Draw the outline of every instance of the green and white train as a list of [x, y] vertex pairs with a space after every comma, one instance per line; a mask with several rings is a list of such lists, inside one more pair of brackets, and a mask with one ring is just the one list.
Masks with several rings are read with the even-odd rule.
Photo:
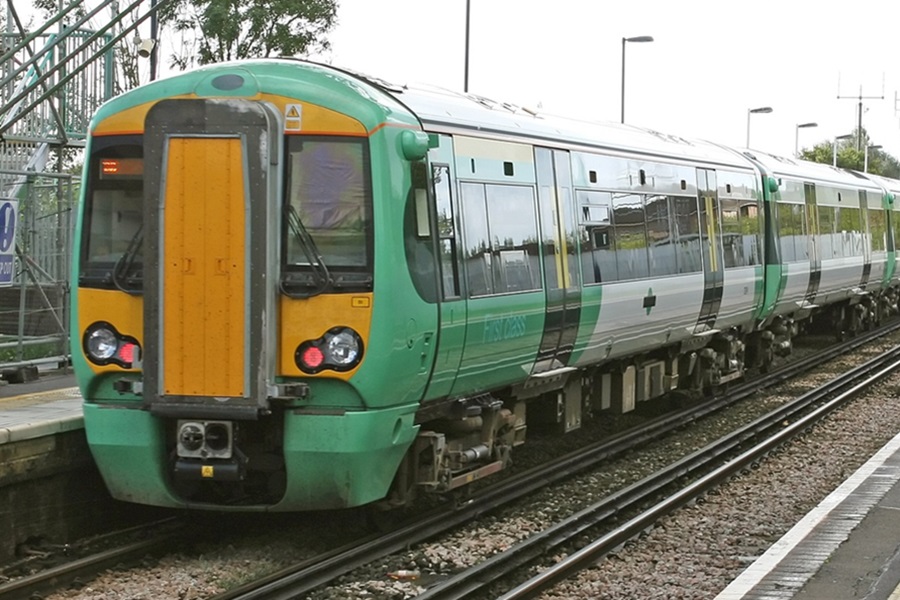
[[247, 511], [313, 510], [365, 505], [402, 506], [423, 492], [448, 492], [503, 469], [530, 427], [548, 425], [566, 433], [607, 411], [625, 412], [677, 389], [702, 392], [768, 366], [812, 322], [849, 335], [897, 309], [896, 242], [900, 220], [892, 202], [900, 182], [631, 127], [552, 118], [471, 95], [395, 86], [331, 67], [287, 58], [213, 65], [146, 85], [107, 102], [92, 119], [77, 227], [72, 302], [72, 355], [83, 396], [87, 440], [114, 497], [158, 506]]

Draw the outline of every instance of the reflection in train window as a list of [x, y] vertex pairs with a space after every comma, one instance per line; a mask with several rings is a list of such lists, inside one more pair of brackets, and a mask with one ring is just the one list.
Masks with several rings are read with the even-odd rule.
[[539, 253], [539, 241], [533, 188], [526, 186], [462, 183], [460, 187], [465, 236], [464, 251], [470, 296], [475, 296], [536, 290], [541, 288]]
[[649, 272], [646, 225], [642, 197], [635, 194], [613, 194], [613, 218], [615, 235], [616, 261], [620, 280], [646, 278]]

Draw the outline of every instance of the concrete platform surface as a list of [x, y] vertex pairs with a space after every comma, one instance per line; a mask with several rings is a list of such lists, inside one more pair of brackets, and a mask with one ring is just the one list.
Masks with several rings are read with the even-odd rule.
[[715, 600], [784, 600], [792, 598], [806, 600], [900, 600], [900, 468], [900, 434], [898, 434], [768, 550], [717, 596]]

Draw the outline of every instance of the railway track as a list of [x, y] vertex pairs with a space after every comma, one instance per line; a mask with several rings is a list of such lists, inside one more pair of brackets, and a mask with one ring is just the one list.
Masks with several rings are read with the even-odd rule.
[[[289, 598], [299, 597], [357, 568], [469, 522], [483, 514], [526, 497], [547, 486], [555, 484], [710, 414], [755, 394], [759, 390], [788, 380], [830, 359], [869, 343], [878, 337], [900, 328], [899, 324], [856, 338], [805, 359], [799, 360], [753, 381], [734, 386], [727, 395], [721, 395], [708, 402], [654, 419], [644, 426], [591, 445], [542, 466], [534, 468], [483, 490], [454, 510], [447, 506], [441, 507], [410, 524], [384, 535], [373, 535], [217, 596], [214, 600]], [[117, 565], [132, 563], [149, 554], [157, 554], [179, 545], [177, 536], [136, 542], [1, 585], [0, 598], [28, 598], [90, 579], [92, 575]], [[462, 573], [426, 592], [437, 597], [460, 597], [452, 591], [455, 585], [471, 586], [473, 581]], [[665, 487], [701, 468], [683, 460], [670, 468], [667, 483], [658, 483], [657, 487]], [[530, 550], [526, 546], [508, 554], [523, 557], [536, 552], [559, 533], [539, 536]], [[653, 488], [649, 483], [636, 484], [609, 497], [609, 502], [623, 501], [645, 488]], [[492, 571], [491, 578], [499, 576], [492, 569], [504, 569], [499, 560], [486, 562], [482, 568]], [[608, 503], [606, 507], [597, 509], [595, 514], [621, 514], [625, 508], [612, 509]], [[750, 434], [736, 434], [735, 445], [745, 441]], [[463, 583], [451, 583], [458, 579]]]
[[[622, 525], [614, 526], [590, 543], [568, 553], [566, 558], [499, 597], [503, 600], [519, 600], [528, 598], [597, 560], [627, 541], [637, 537], [664, 516], [699, 498], [731, 477], [748, 468], [775, 448], [803, 433], [826, 416], [900, 367], [900, 347], [896, 347], [861, 366], [779, 408], [644, 479], [596, 503], [585, 510], [500, 554], [433, 587], [417, 597], [423, 600], [439, 600], [468, 597], [484, 593], [500, 578], [509, 576], [516, 570], [573, 542], [593, 528], [608, 525], [611, 520], [633, 511], [638, 511]], [[643, 504], [657, 499], [669, 486], [683, 478], [690, 478], [691, 482], [659, 500], [649, 509], [639, 510]], [[752, 447], [742, 449], [750, 442]]]
[[[323, 559], [300, 564], [216, 596], [212, 600], [269, 600], [297, 598], [364, 565], [453, 529], [483, 514], [526, 497], [544, 487], [552, 485], [592, 468], [605, 461], [751, 396], [762, 389], [776, 385], [898, 329], [900, 325], [892, 326], [838, 345], [734, 388], [729, 392], [703, 404], [657, 418], [641, 428], [589, 446], [491, 487], [473, 497], [470, 502], [451, 513], [439, 511], [397, 530], [336, 551]], [[809, 410], [807, 402], [801, 398], [762, 420], [759, 424], [733, 434], [713, 448], [679, 461], [659, 475], [657, 481], [642, 481], [602, 501], [597, 509], [589, 510], [599, 521], [620, 515], [628, 507], [616, 503], [637, 504], [666, 486], [705, 467], [708, 460], [722, 457], [764, 430], [791, 418], [784, 410], [792, 414]], [[420, 597], [451, 598], [474, 594], [473, 582], [481, 580], [480, 585], [489, 583], [502, 572], [508, 559], [508, 569], [517, 569], [522, 562], [518, 556], [538, 556], [546, 551], [548, 539], [554, 539], [559, 531], [540, 536], [516, 552], [505, 552], [484, 563], [485, 574], [475, 571], [470, 577], [460, 573], [458, 583], [445, 582], [434, 587]], [[592, 525], [572, 525], [574, 536]], [[461, 585], [464, 592], [453, 591], [455, 585]], [[565, 543], [564, 535], [552, 547]], [[445, 596], [441, 590], [444, 585], [450, 586]]]
[[[0, 585], [0, 598], [7, 600], [32, 600], [43, 597], [48, 593], [74, 585], [78, 586], [105, 570], [139, 562], [147, 557], [164, 552], [185, 539], [182, 520], [169, 518], [119, 531], [91, 540], [91, 546], [110, 546], [100, 551], [87, 551], [85, 556], [66, 560], [55, 566], [42, 569], [32, 575], [17, 578]], [[75, 548], [69, 548], [72, 557], [78, 557], [79, 551]], [[28, 568], [27, 563], [18, 568]]]

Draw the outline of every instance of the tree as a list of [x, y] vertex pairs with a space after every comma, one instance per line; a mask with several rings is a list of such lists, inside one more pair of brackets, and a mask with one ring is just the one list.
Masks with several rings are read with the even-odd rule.
[[[863, 172], [866, 162], [866, 151], [858, 149], [858, 137], [859, 129], [853, 131], [850, 138], [837, 141], [837, 167]], [[900, 179], [900, 162], [894, 157], [878, 148], [873, 148], [868, 151], [868, 172], [892, 178]], [[819, 143], [810, 149], [805, 149], [799, 154], [802, 159], [825, 164], [832, 164], [834, 159], [834, 140], [826, 140]], [[871, 146], [871, 141], [867, 132], [863, 127], [862, 132], [862, 149]]]
[[327, 49], [330, 45], [324, 35], [336, 25], [337, 0], [173, 0], [161, 7], [160, 22], [180, 33], [183, 41], [181, 55], [172, 55], [171, 66], [184, 69], [195, 64], [205, 64], [246, 58], [280, 56], [300, 56]]

